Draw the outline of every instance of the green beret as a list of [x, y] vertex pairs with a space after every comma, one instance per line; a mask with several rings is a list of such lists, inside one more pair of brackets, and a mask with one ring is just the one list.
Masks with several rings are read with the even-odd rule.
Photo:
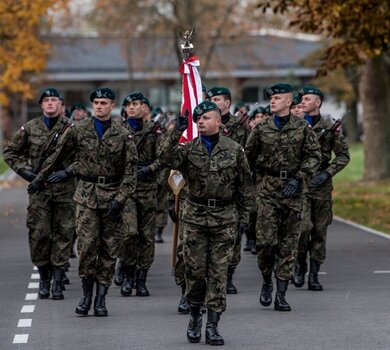
[[210, 89], [209, 89], [207, 93], [208, 97], [210, 98], [214, 96], [222, 95], [226, 95], [230, 97], [231, 95], [230, 91], [228, 88], [222, 87], [214, 87]]
[[251, 119], [255, 117], [256, 115], [261, 113], [262, 114], [267, 114], [267, 111], [265, 107], [262, 107], [261, 106], [257, 107], [251, 114], [250, 117]]
[[148, 98], [144, 96], [145, 97], [141, 100], [150, 108], [152, 107], [150, 102]]
[[213, 102], [209, 101], [203, 101], [194, 108], [193, 115], [193, 120], [196, 124], [198, 117], [199, 117], [207, 112], [215, 110], [220, 111], [219, 107]]
[[97, 98], [104, 98], [108, 99], [115, 100], [116, 96], [114, 92], [109, 88], [98, 88], [90, 94], [90, 100], [92, 103], [94, 99]]
[[322, 91], [315, 87], [314, 86], [306, 85], [301, 88], [298, 94], [302, 100], [302, 96], [309, 94], [313, 94], [319, 96], [323, 101], [324, 96], [322, 92]]
[[74, 106], [71, 107], [70, 111], [72, 114], [75, 110], [79, 110], [81, 109], [86, 111], [87, 110], [86, 106], [82, 103], [80, 102], [76, 102]]
[[43, 90], [42, 91], [39, 98], [38, 103], [41, 104], [44, 97], [57, 97], [61, 100], [62, 100], [63, 102], [64, 98], [60, 92], [56, 89], [50, 87]]
[[293, 97], [292, 105], [290, 106], [294, 106], [300, 104], [302, 100], [301, 96], [299, 94], [295, 94]]
[[292, 91], [292, 87], [290, 84], [282, 83], [277, 83], [267, 88], [264, 92], [264, 96], [266, 100], [270, 99], [270, 97], [276, 94], [280, 94], [291, 93]]
[[[138, 91], [133, 91], [126, 97], [124, 99], [122, 103], [123, 106], [126, 106], [126, 104], [130, 103], [133, 101], [140, 100], [145, 103], [146, 103], [145, 100], [149, 102], [149, 100], [144, 96], [142, 92]], [[149, 104], [150, 106], [150, 103]]]

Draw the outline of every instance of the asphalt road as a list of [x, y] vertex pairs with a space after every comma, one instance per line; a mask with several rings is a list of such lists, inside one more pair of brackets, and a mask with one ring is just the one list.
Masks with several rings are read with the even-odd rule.
[[[164, 232], [165, 243], [156, 245], [156, 256], [147, 283], [152, 296], [144, 298], [133, 296], [126, 298], [120, 296], [118, 287], [112, 286], [107, 297], [108, 318], [98, 318], [91, 316], [85, 318], [77, 317], [74, 310], [81, 294], [81, 286], [77, 273], [77, 259], [72, 259], [68, 275], [71, 281], [65, 293], [65, 301], [35, 300], [37, 291], [37, 276], [30, 261], [25, 223], [27, 199], [25, 184], [0, 190], [0, 299], [1, 303], [0, 326], [0, 350], [17, 349], [45, 350], [112, 349], [192, 349], [205, 347], [204, 337], [200, 344], [189, 344], [186, 339], [187, 315], [179, 315], [176, 310], [180, 292], [175, 285], [170, 266], [171, 242], [171, 225]], [[390, 240], [366, 232], [346, 224], [336, 222], [330, 227], [328, 243], [328, 258], [322, 269], [321, 281], [324, 287], [324, 292], [314, 292], [289, 286], [287, 298], [292, 308], [291, 313], [275, 312], [272, 307], [264, 308], [258, 303], [261, 280], [254, 255], [243, 252], [241, 262], [235, 275], [235, 282], [240, 294], [228, 296], [228, 308], [221, 318], [219, 329], [225, 340], [225, 349], [390, 349]]]

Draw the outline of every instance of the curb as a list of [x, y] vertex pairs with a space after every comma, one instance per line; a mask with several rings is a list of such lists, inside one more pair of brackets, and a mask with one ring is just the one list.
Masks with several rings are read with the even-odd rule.
[[363, 231], [386, 239], [390, 239], [390, 234], [387, 234], [383, 232], [372, 229], [363, 225], [358, 224], [352, 221], [344, 219], [340, 217], [336, 216], [334, 216], [334, 220], [358, 228]]

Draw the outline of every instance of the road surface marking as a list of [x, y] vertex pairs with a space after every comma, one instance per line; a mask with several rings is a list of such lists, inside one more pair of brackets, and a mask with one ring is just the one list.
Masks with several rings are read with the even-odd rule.
[[32, 319], [19, 319], [17, 327], [23, 328], [26, 327], [31, 327], [32, 321]]
[[38, 293], [27, 293], [25, 297], [25, 300], [37, 300], [38, 298]]
[[31, 279], [40, 279], [39, 273], [34, 273], [32, 274], [31, 275]]
[[28, 285], [28, 289], [38, 289], [39, 287], [39, 282], [30, 282]]
[[14, 336], [13, 343], [16, 344], [20, 344], [27, 343], [28, 341], [29, 334], [17, 334]]
[[35, 309], [35, 305], [23, 305], [23, 306], [20, 312], [23, 313], [30, 313], [34, 312]]
[[381, 271], [382, 270], [380, 270], [374, 271], [374, 274], [390, 274], [390, 271], [383, 270]]

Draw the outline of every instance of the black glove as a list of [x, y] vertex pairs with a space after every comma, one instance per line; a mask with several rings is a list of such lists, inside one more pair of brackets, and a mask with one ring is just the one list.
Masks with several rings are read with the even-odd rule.
[[290, 179], [289, 179], [282, 191], [283, 196], [287, 198], [296, 196], [297, 195], [298, 195], [301, 189], [302, 181], [301, 179], [294, 177]]
[[60, 170], [53, 173], [48, 177], [48, 182], [51, 183], [55, 183], [62, 182], [74, 176], [73, 172], [70, 170], [66, 169], [64, 170]]
[[36, 179], [34, 179], [28, 186], [27, 190], [30, 195], [35, 193], [38, 192], [42, 191], [44, 188], [44, 184], [43, 182]]
[[176, 120], [176, 127], [178, 131], [184, 132], [188, 127], [188, 112], [186, 111], [187, 112], [186, 115], [182, 116], [184, 115], [179, 116]]
[[137, 173], [137, 179], [140, 180], [144, 180], [149, 176], [152, 174], [152, 170], [147, 166], [142, 166], [138, 168]]
[[122, 205], [116, 200], [114, 199], [109, 203], [108, 207], [107, 211], [108, 209], [107, 215], [109, 219], [113, 221], [118, 219], [120, 215], [122, 209]]
[[21, 168], [18, 172], [19, 175], [24, 179], [29, 182], [31, 182], [36, 178], [36, 174], [30, 170], [25, 168]]
[[328, 180], [331, 176], [327, 171], [322, 171], [311, 180], [311, 184], [316, 187], [318, 187]]
[[176, 211], [175, 208], [175, 201], [169, 200], [168, 203], [168, 213], [172, 221], [172, 222], [176, 223], [178, 218], [177, 217]]
[[242, 235], [246, 232], [247, 226], [246, 224], [242, 222], [238, 222], [237, 227], [239, 236], [242, 237]]

